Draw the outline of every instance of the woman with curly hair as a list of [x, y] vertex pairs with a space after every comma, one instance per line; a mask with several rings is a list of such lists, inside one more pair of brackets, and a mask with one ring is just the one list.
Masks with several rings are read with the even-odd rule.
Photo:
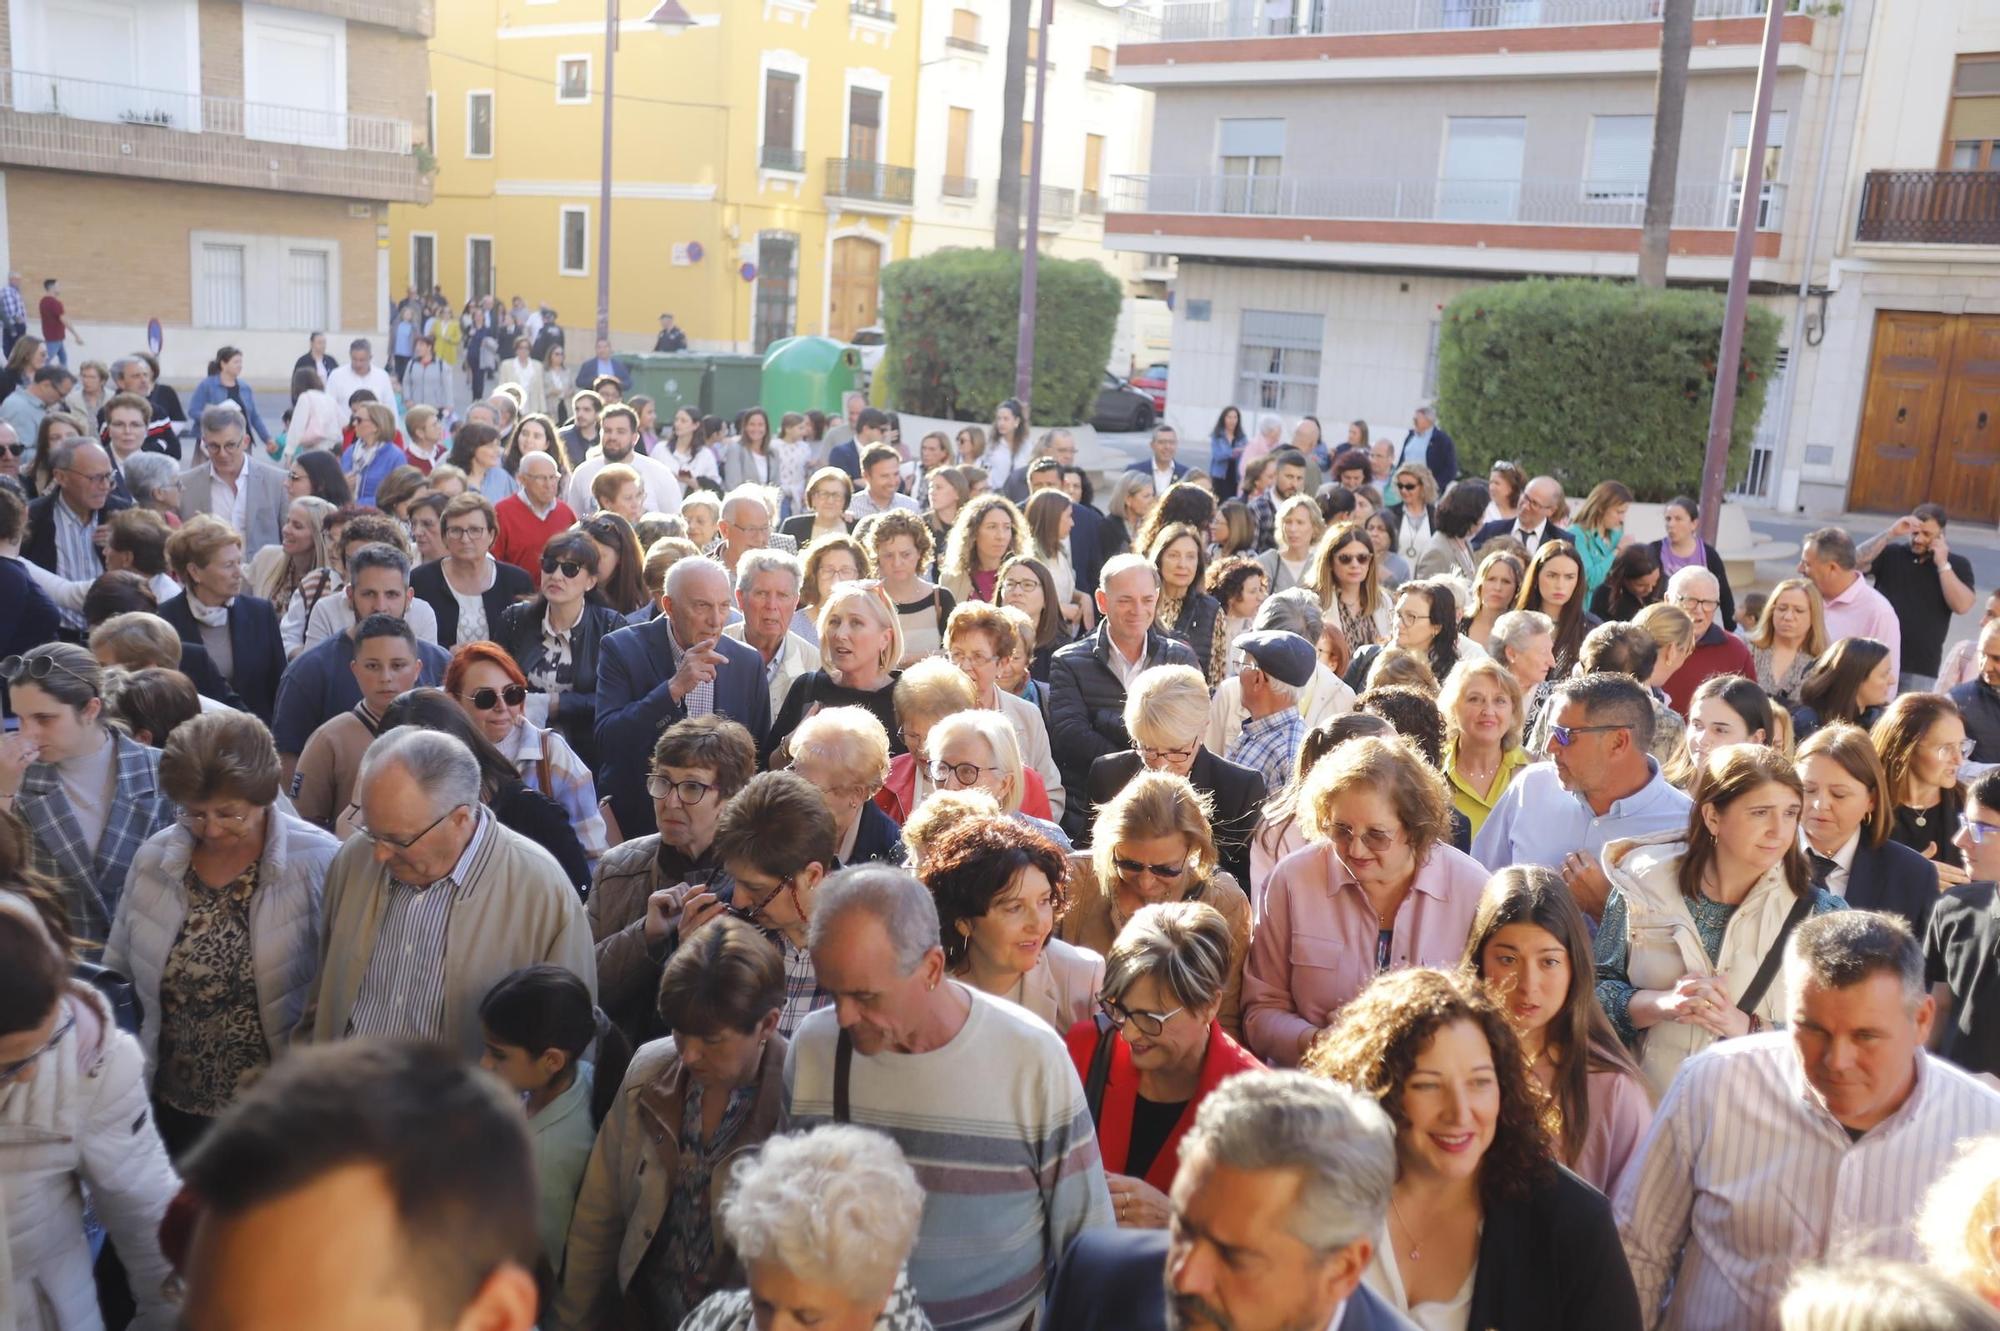
[[898, 666], [906, 666], [941, 649], [944, 625], [956, 603], [950, 592], [923, 578], [923, 571], [931, 565], [933, 554], [931, 531], [916, 512], [894, 508], [876, 516], [863, 527], [862, 541], [870, 562], [903, 625], [904, 655]]
[[1643, 1325], [1637, 1293], [1605, 1196], [1558, 1166], [1557, 1149], [1518, 1037], [1503, 1010], [1479, 979], [1460, 971], [1409, 969], [1380, 975], [1352, 1001], [1312, 1051], [1306, 1070], [1374, 1095], [1396, 1126], [1398, 1166], [1389, 1213], [1362, 1281], [1376, 1294], [1424, 1326], [1536, 1331], [1635, 1331]]
[[1238, 643], [1253, 628], [1256, 615], [1268, 595], [1269, 579], [1262, 564], [1250, 554], [1228, 554], [1220, 557], [1207, 571], [1205, 586], [1208, 595], [1216, 601], [1220, 609], [1216, 622], [1211, 660], [1218, 665], [1218, 681], [1238, 675], [1243, 655]]
[[958, 603], [970, 600], [997, 601], [999, 570], [1007, 561], [1024, 553], [1028, 531], [1026, 518], [1015, 505], [997, 492], [978, 495], [962, 506], [950, 532], [940, 564], [938, 582]]

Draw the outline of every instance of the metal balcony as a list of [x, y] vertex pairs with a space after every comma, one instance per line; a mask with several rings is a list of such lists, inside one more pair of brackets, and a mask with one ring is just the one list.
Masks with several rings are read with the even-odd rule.
[[914, 196], [915, 173], [912, 168], [851, 159], [828, 159], [824, 193], [830, 199], [843, 199], [868, 211], [868, 204], [900, 211], [912, 207]]
[[1856, 241], [1887, 244], [2000, 245], [2000, 173], [1985, 171], [1905, 170], [1872, 170], [1866, 174], [1856, 234]]
[[[1299, 0], [1295, 2], [1259, 0], [1168, 0], [1163, 5], [1129, 7], [1121, 18], [1121, 40], [1128, 43], [1196, 41], [1236, 38], [1411, 32], [1657, 22], [1660, 18], [1660, 0]], [[1768, 0], [1696, 0], [1697, 19], [1757, 17], [1767, 12]], [[1787, 0], [1787, 12], [1798, 12], [1801, 0]]]
[[945, 46], [952, 49], [975, 54], [984, 54], [988, 52], [989, 48], [987, 44], [974, 38], [952, 35], [947, 35], [944, 39]]
[[890, 0], [850, 0], [850, 15], [892, 24], [897, 20]]
[[797, 173], [805, 170], [805, 155], [802, 150], [783, 145], [766, 144], [761, 146], [759, 162], [761, 169]]
[[942, 177], [940, 191], [943, 198], [962, 200], [971, 200], [977, 198], [979, 191], [977, 178], [947, 175]]

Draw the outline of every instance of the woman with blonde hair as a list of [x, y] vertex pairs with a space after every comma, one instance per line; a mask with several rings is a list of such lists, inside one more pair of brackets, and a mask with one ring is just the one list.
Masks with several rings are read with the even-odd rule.
[[1120, 473], [1111, 486], [1107, 501], [1108, 514], [1103, 525], [1103, 554], [1106, 558], [1132, 550], [1135, 537], [1142, 527], [1157, 497], [1151, 473], [1127, 470]]
[[[822, 666], [795, 679], [760, 751], [760, 764], [769, 769], [772, 756], [810, 715], [823, 709], [856, 706], [873, 713], [888, 740], [888, 753], [903, 752], [896, 717], [892, 690], [901, 673], [896, 664], [904, 655], [900, 621], [878, 582], [851, 581], [837, 584], [818, 607], [817, 617]], [[868, 795], [886, 778], [888, 757], [885, 753], [882, 773], [876, 777]]]
[[1960, 1145], [1958, 1158], [1930, 1187], [1915, 1221], [1916, 1236], [1928, 1267], [2000, 1309], [2000, 1247], [1994, 1240], [2000, 1233], [2000, 1137], [1973, 1138]]
[[932, 781], [925, 743], [932, 727], [955, 713], [972, 709], [978, 704], [972, 680], [950, 662], [937, 656], [917, 661], [903, 670], [892, 692], [897, 721], [897, 733], [906, 751], [893, 756], [883, 787], [873, 798], [895, 820], [901, 824], [938, 788]]
[[1477, 567], [1472, 585], [1471, 610], [1460, 622], [1460, 632], [1484, 649], [1488, 648], [1495, 625], [1501, 616], [1512, 611], [1525, 575], [1526, 562], [1506, 550], [1491, 550], [1482, 557]]
[[1027, 519], [1012, 502], [997, 492], [978, 495], [962, 506], [950, 532], [939, 566], [939, 584], [950, 592], [956, 604], [974, 600], [997, 602], [999, 570], [1009, 560], [1024, 554], [1027, 533]]
[[1514, 674], [1488, 656], [1462, 660], [1449, 672], [1437, 701], [1447, 729], [1441, 768], [1451, 790], [1453, 806], [1468, 819], [1474, 837], [1517, 773], [1529, 760], [1521, 742], [1524, 722], [1523, 695]]
[[1388, 524], [1392, 539], [1392, 548], [1413, 566], [1434, 533], [1439, 490], [1435, 477], [1426, 465], [1410, 462], [1401, 465], [1392, 473], [1391, 482], [1397, 497], [1383, 508], [1382, 515]]
[[1326, 524], [1318, 503], [1310, 496], [1301, 493], [1286, 498], [1277, 505], [1274, 527], [1277, 545], [1257, 556], [1269, 580], [1268, 592], [1272, 594], [1306, 584], [1310, 581], [1314, 546], [1325, 534]]
[[1664, 768], [1681, 749], [1686, 719], [1672, 707], [1665, 693], [1665, 684], [1686, 662], [1696, 644], [1691, 617], [1681, 607], [1658, 602], [1642, 609], [1631, 622], [1652, 637], [1656, 647], [1653, 671], [1642, 681], [1654, 701], [1655, 731], [1650, 753]]
[[1798, 705], [1800, 689], [1814, 662], [1828, 648], [1823, 599], [1810, 579], [1795, 577], [1782, 580], [1771, 591], [1749, 643], [1759, 685], [1776, 702], [1788, 709]]
[[907, 867], [919, 876], [931, 852], [947, 833], [964, 822], [979, 817], [996, 818], [1001, 816], [997, 804], [984, 790], [968, 789], [953, 791], [935, 790], [916, 806], [902, 826], [901, 833], [907, 856]]
[[286, 606], [307, 576], [317, 570], [331, 570], [334, 559], [328, 544], [325, 520], [337, 510], [329, 501], [311, 495], [290, 500], [279, 544], [260, 549], [252, 559], [248, 577], [250, 593], [277, 606]]
[[1326, 611], [1337, 612], [1340, 627], [1352, 651], [1358, 654], [1366, 645], [1391, 642], [1396, 634], [1393, 604], [1381, 581], [1375, 548], [1362, 524], [1344, 522], [1331, 528], [1317, 547], [1311, 584]]
[[869, 575], [868, 553], [856, 539], [844, 534], [821, 536], [805, 548], [802, 557], [802, 576], [799, 591], [799, 606], [791, 622], [790, 631], [814, 646], [818, 646], [818, 611], [826, 598], [839, 584], [857, 581]]

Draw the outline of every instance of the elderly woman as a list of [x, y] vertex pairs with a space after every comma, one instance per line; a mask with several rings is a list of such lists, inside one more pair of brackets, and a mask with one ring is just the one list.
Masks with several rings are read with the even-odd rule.
[[1309, 845], [1280, 862], [1273, 874], [1246, 966], [1244, 988], [1246, 1040], [1254, 1051], [1280, 1065], [1297, 1065], [1320, 1034], [1376, 972], [1393, 968], [1457, 964], [1486, 878], [1484, 867], [1451, 846], [1451, 808], [1444, 781], [1400, 740], [1363, 736], [1325, 757], [1309, 774], [1300, 801]]
[[799, 1136], [776, 1138], [736, 1174], [722, 1206], [722, 1229], [746, 1268], [748, 1288], [710, 1296], [681, 1326], [683, 1331], [738, 1331], [779, 1326], [813, 1326], [835, 1331], [930, 1331], [931, 1323], [919, 1304], [904, 1267], [915, 1245], [923, 1208], [923, 1192], [897, 1144], [887, 1136], [846, 1125], [826, 1125]]
[[853, 480], [839, 467], [823, 467], [813, 472], [803, 493], [808, 511], [786, 518], [780, 526], [781, 533], [793, 538], [802, 550], [824, 536], [849, 534], [853, 525], [845, 516], [853, 496]]
[[1036, 829], [1066, 853], [1071, 849], [1069, 838], [1054, 821], [1022, 811], [1027, 781], [1018, 736], [1003, 716], [981, 709], [969, 709], [946, 716], [930, 727], [926, 739], [929, 775], [938, 790], [982, 789], [993, 795], [1004, 813]]
[[808, 643], [818, 646], [818, 611], [836, 586], [863, 579], [868, 569], [868, 556], [861, 543], [845, 533], [818, 537], [802, 554], [802, 574], [799, 606], [792, 619], [790, 631]]
[[1270, 877], [1279, 862], [1307, 845], [1301, 800], [1308, 775], [1327, 754], [1352, 739], [1365, 735], [1393, 737], [1398, 733], [1388, 719], [1370, 712], [1354, 711], [1330, 717], [1307, 732], [1300, 746], [1291, 778], [1284, 790], [1265, 805], [1251, 843], [1251, 877], [1248, 887], [1252, 919], [1262, 917]]
[[1719, 1040], [1766, 1029], [1790, 1016], [1782, 968], [1764, 965], [1802, 905], [1809, 915], [1846, 907], [1846, 902], [1812, 885], [1797, 831], [1804, 797], [1801, 779], [1782, 755], [1762, 745], [1729, 745], [1711, 755], [1697, 784], [1698, 799], [1685, 830], [1610, 841], [1603, 850], [1603, 868], [1612, 885], [1596, 941], [1597, 992], [1600, 1002], [1656, 1092], [1664, 1092], [1682, 1061]]
[[954, 608], [946, 624], [943, 647], [948, 658], [974, 684], [976, 707], [1004, 715], [1013, 728], [1024, 760], [1037, 774], [1052, 812], [1048, 816], [1060, 820], [1067, 807], [1068, 797], [1054, 759], [1046, 721], [1039, 706], [1000, 686], [1003, 663], [1023, 647], [1016, 624], [998, 605], [976, 600]]
[[122, 470], [126, 487], [136, 505], [158, 512], [172, 527], [180, 524], [179, 510], [182, 483], [180, 469], [172, 458], [153, 453], [139, 453], [126, 460]]
[[[530, 599], [507, 607], [500, 613], [490, 636], [519, 663], [535, 702], [526, 714], [559, 730], [586, 764], [595, 764], [598, 751], [594, 733], [596, 668], [603, 638], [625, 625], [616, 610], [598, 600], [599, 573], [604, 561], [604, 546], [575, 528], [550, 539], [541, 554], [540, 592]], [[475, 501], [471, 492], [452, 502]]]
[[499, 562], [490, 553], [498, 530], [494, 502], [478, 491], [469, 491], [446, 502], [442, 518], [441, 533], [446, 553], [442, 559], [412, 569], [410, 592], [430, 605], [436, 616], [438, 645], [445, 647], [491, 638], [509, 606], [530, 596], [534, 585], [525, 570]]
[[168, 539], [167, 556], [170, 568], [185, 588], [183, 595], [160, 606], [159, 614], [177, 629], [184, 641], [199, 642], [242, 700], [245, 708], [269, 723], [286, 661], [277, 612], [269, 601], [243, 593], [243, 541], [241, 535], [222, 520], [209, 514], [196, 514]]
[[[835, 586], [820, 605], [817, 617], [821, 667], [795, 679], [773, 723], [760, 755], [766, 765], [804, 719], [815, 709], [855, 706], [871, 711], [891, 739], [890, 752], [903, 752], [903, 745], [894, 735], [896, 724], [892, 689], [901, 672], [893, 666], [904, 655], [900, 622], [879, 584], [851, 580]], [[874, 779], [878, 785], [886, 771]]]
[[1422, 1328], [1533, 1328], [1537, 1331], [1635, 1331], [1643, 1325], [1638, 1297], [1606, 1197], [1561, 1167], [1518, 1036], [1482, 981], [1461, 971], [1419, 968], [1381, 975], [1356, 997], [1312, 1054], [1307, 1069], [1376, 1097], [1397, 1128], [1397, 1176], [1363, 1283]]
[[833, 706], [814, 713], [799, 724], [790, 739], [791, 768], [820, 790], [835, 824], [838, 862], [842, 867], [872, 861], [900, 866], [905, 856], [897, 824], [873, 800], [886, 778], [890, 762], [888, 735], [877, 717], [865, 707]]
[[1134, 1228], [1166, 1228], [1172, 1216], [1167, 1195], [1179, 1166], [1179, 1146], [1207, 1094], [1230, 1076], [1261, 1069], [1263, 1064], [1228, 1035], [1217, 1019], [1236, 950], [1230, 927], [1216, 910], [1197, 901], [1175, 901], [1143, 906], [1122, 929], [1106, 957], [1097, 1018], [1076, 1023], [1066, 1037], [1092, 1116], [1119, 1225]]
[[1058, 938], [1105, 955], [1137, 912], [1161, 902], [1200, 902], [1219, 913], [1230, 937], [1230, 954], [1215, 1017], [1233, 1038], [1241, 1035], [1241, 981], [1251, 933], [1251, 913], [1239, 883], [1218, 867], [1216, 846], [1202, 798], [1183, 776], [1151, 771], [1140, 773], [1111, 800], [1097, 809], [1089, 851], [1070, 856], [1069, 887], [1072, 905], [1058, 925]]
[[151, 1073], [156, 1122], [172, 1156], [179, 1159], [286, 1046], [319, 963], [320, 888], [339, 842], [326, 831], [275, 807], [280, 763], [270, 733], [257, 718], [235, 711], [197, 716], [174, 730], [159, 763], [159, 783], [179, 808], [176, 822], [149, 838], [136, 854], [105, 952], [105, 965], [131, 978], [142, 1016], [139, 1036]]
[[69, 914], [71, 935], [86, 946], [97, 947], [107, 935], [136, 854], [143, 843], [172, 820], [174, 805], [157, 780], [160, 753], [108, 726], [104, 712], [102, 667], [85, 647], [57, 643], [0, 661], [0, 677], [10, 685], [10, 707], [20, 727], [0, 741], [0, 808], [16, 813], [30, 830], [32, 870], [52, 881]]
[[610, 848], [592, 771], [559, 731], [537, 725], [526, 717], [527, 678], [514, 658], [492, 641], [462, 642], [454, 651], [443, 678], [443, 686], [494, 746], [515, 764], [526, 787], [549, 797], [567, 812], [592, 868]]
[[395, 443], [396, 427], [395, 415], [389, 406], [378, 401], [352, 403], [350, 422], [354, 439], [341, 455], [342, 471], [358, 505], [373, 506], [379, 484], [396, 468], [407, 464], [407, 454]]
[[1086, 1019], [1095, 1003], [1103, 973], [1103, 960], [1097, 953], [1070, 945], [1055, 936], [1055, 926], [1067, 907], [1065, 862], [1061, 851], [1033, 829], [1008, 817], [967, 819], [938, 840], [926, 855], [921, 878], [936, 899], [941, 939], [949, 972], [975, 989], [1019, 1004], [1061, 1032]]
[[901, 823], [938, 788], [931, 780], [925, 744], [931, 727], [949, 715], [973, 708], [977, 702], [971, 681], [958, 669], [942, 659], [932, 658], [920, 661], [902, 672], [892, 692], [898, 725], [898, 735], [907, 751], [892, 758], [882, 789], [875, 796], [875, 801], [895, 822]]
[[1468, 818], [1472, 836], [1476, 835], [1497, 802], [1528, 759], [1521, 743], [1524, 715], [1521, 689], [1515, 675], [1493, 659], [1482, 657], [1459, 662], [1446, 677], [1438, 702], [1447, 729], [1441, 767], [1451, 789], [1453, 807]]
[[612, 1325], [676, 1327], [714, 1290], [738, 1283], [738, 1255], [714, 1224], [718, 1202], [734, 1170], [746, 1167], [776, 1131], [784, 1106], [785, 1038], [776, 1030], [785, 990], [785, 972], [778, 950], [749, 923], [727, 916], [711, 920], [678, 942], [660, 978], [658, 1008], [670, 1035], [638, 1049], [598, 1134], [573, 1211], [567, 1252], [547, 1324], [556, 1331], [588, 1331]]

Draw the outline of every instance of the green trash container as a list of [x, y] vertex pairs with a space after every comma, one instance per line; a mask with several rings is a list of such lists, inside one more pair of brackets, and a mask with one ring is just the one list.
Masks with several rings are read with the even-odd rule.
[[752, 354], [715, 354], [709, 356], [710, 411], [732, 422], [739, 412], [760, 404], [764, 373], [764, 357]]
[[632, 373], [632, 383], [627, 395], [642, 394], [653, 400], [662, 433], [666, 433], [675, 413], [684, 405], [700, 416], [712, 412], [712, 388], [709, 356], [701, 352], [635, 353], [624, 358]]
[[849, 344], [822, 336], [804, 336], [779, 340], [768, 348], [763, 359], [761, 401], [775, 423], [786, 413], [819, 410], [839, 419], [842, 414], [842, 396], [857, 386], [860, 370], [859, 353]]

